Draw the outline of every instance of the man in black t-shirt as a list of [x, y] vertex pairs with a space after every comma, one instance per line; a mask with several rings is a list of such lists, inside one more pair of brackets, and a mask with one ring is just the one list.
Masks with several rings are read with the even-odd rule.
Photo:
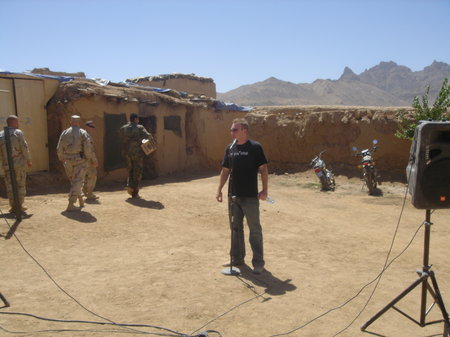
[[[232, 245], [230, 253], [232, 266], [236, 266], [244, 264], [245, 252], [245, 246], [243, 226], [243, 218], [246, 217], [250, 233], [249, 238], [250, 243], [253, 253], [252, 266], [255, 273], [261, 273], [264, 268], [262, 227], [260, 223], [259, 204], [259, 200], [266, 200], [268, 193], [268, 174], [267, 161], [262, 146], [257, 142], [249, 139], [248, 132], [248, 122], [244, 119], [234, 119], [230, 130], [234, 140], [231, 144], [227, 146], [222, 164], [222, 169], [220, 175], [220, 181], [216, 196], [217, 201], [222, 202], [222, 188], [230, 176], [228, 193], [229, 203], [230, 224], [232, 231]], [[261, 175], [262, 189], [258, 194], [258, 187], [257, 176], [259, 171]]]

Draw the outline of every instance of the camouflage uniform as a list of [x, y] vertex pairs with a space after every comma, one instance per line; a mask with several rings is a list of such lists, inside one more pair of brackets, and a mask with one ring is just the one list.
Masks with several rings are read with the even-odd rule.
[[[18, 197], [22, 212], [26, 209], [23, 205], [25, 194], [26, 196], [26, 175], [28, 163], [30, 160], [30, 155], [27, 143], [21, 130], [13, 127], [8, 127], [10, 137], [12, 157], [18, 190]], [[0, 157], [5, 174], [5, 183], [10, 206], [11, 206], [11, 211], [14, 211], [14, 203], [11, 179], [8, 162], [7, 153], [4, 130], [0, 131]]]
[[87, 167], [87, 162], [92, 160], [93, 156], [93, 149], [91, 143], [89, 134], [83, 129], [77, 126], [72, 126], [62, 132], [57, 147], [57, 153], [59, 160], [63, 162], [66, 173], [71, 183], [71, 186], [69, 194], [69, 203], [73, 203], [77, 201], [77, 199], [81, 199], [82, 188]]
[[92, 149], [92, 158], [88, 163], [87, 161], [87, 166], [83, 189], [83, 192], [85, 196], [89, 199], [96, 199], [99, 197], [96, 197], [93, 193], [93, 191], [95, 187], [97, 179], [97, 168], [96, 166], [98, 162], [94, 149], [94, 142], [92, 137], [89, 137], [90, 146]]
[[141, 148], [142, 140], [150, 138], [150, 133], [141, 125], [134, 122], [130, 122], [120, 128], [119, 134], [122, 144], [122, 153], [125, 157], [127, 162], [128, 176], [127, 182], [128, 192], [134, 197], [138, 195], [140, 182], [142, 178], [143, 168], [143, 161], [145, 154]]

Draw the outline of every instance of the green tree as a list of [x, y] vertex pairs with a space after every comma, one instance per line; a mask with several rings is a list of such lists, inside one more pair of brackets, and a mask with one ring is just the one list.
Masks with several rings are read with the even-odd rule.
[[450, 106], [450, 86], [447, 78], [445, 78], [439, 93], [432, 107], [429, 106], [428, 97], [430, 86], [427, 87], [426, 92], [422, 97], [421, 100], [416, 96], [413, 101], [412, 106], [415, 112], [407, 112], [403, 111], [399, 113], [400, 122], [399, 127], [395, 134], [395, 136], [401, 139], [413, 139], [415, 130], [416, 127], [421, 120], [450, 120], [450, 114], [449, 110]]

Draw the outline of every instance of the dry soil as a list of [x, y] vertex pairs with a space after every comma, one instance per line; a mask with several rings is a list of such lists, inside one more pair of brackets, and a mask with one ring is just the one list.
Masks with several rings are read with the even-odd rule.
[[[416, 270], [422, 268], [423, 260], [425, 211], [413, 208], [402, 183], [383, 182], [376, 196], [369, 196], [358, 178], [337, 177], [337, 189], [333, 192], [321, 192], [316, 178], [311, 172], [270, 176], [270, 196], [277, 201], [273, 204], [261, 202], [261, 218], [264, 233], [266, 269], [261, 275], [254, 275], [249, 266], [241, 267], [241, 276], [226, 276], [221, 273], [229, 259], [229, 232], [226, 202], [219, 203], [214, 199], [219, 176], [215, 173], [165, 177], [145, 182], [139, 200], [129, 199], [121, 185], [99, 187], [99, 202], [87, 204], [81, 212], [64, 212], [67, 201], [64, 190], [52, 191], [41, 190], [26, 198], [29, 214], [19, 223], [14, 225], [14, 218], [4, 213], [0, 229], [0, 245], [2, 260], [0, 291], [12, 306], [0, 308], [0, 336], [138, 336], [139, 332], [125, 327], [93, 324], [88, 322], [113, 322], [153, 326], [133, 326], [136, 330], [167, 335], [178, 335], [167, 328], [191, 336], [210, 329], [209, 336], [240, 337], [297, 336], [334, 336], [344, 329], [339, 336], [440, 336], [443, 331], [443, 323], [420, 327], [391, 308], [368, 328], [372, 334], [360, 330], [361, 326], [417, 279]], [[445, 303], [450, 309], [450, 266], [448, 262], [448, 242], [450, 231], [450, 210], [432, 212], [430, 259]], [[399, 302], [398, 307], [419, 320], [421, 297], [420, 286]], [[435, 306], [427, 317], [427, 322], [443, 318]], [[398, 256], [383, 274], [379, 284], [375, 281], [387, 260], [391, 261]], [[6, 213], [6, 199], [0, 199], [0, 209]], [[247, 263], [251, 265], [251, 249], [247, 246]], [[47, 321], [31, 315], [62, 321]], [[76, 323], [63, 320], [87, 321]]]

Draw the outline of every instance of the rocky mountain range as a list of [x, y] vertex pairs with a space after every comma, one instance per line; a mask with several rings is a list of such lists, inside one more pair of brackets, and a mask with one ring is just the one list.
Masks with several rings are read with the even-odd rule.
[[369, 106], [411, 106], [414, 97], [424, 95], [428, 86], [430, 86], [429, 101], [432, 104], [442, 86], [443, 80], [450, 77], [450, 64], [435, 61], [429, 66], [420, 71], [413, 71], [407, 67], [392, 62], [382, 62], [358, 75], [346, 66], [339, 80], [319, 79], [311, 83], [300, 83], [296, 84], [271, 77], [261, 82], [242, 86], [225, 93], [217, 93], [217, 99], [246, 106], [304, 105], [336, 105]]

